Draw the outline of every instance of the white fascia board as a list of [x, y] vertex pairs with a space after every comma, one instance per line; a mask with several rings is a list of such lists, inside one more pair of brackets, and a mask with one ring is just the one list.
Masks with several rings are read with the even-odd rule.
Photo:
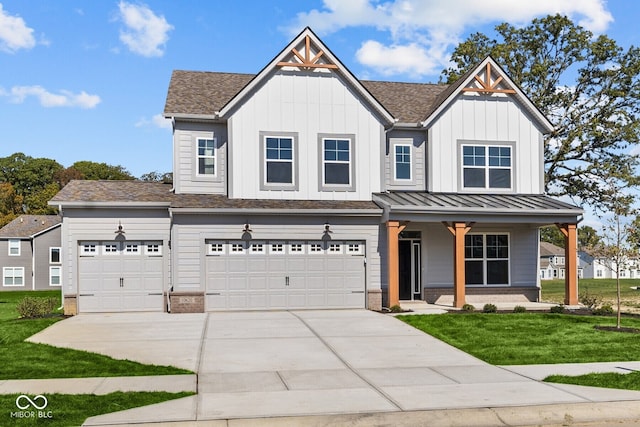
[[201, 114], [175, 113], [177, 114], [171, 113], [165, 113], [163, 117], [167, 119], [190, 120], [202, 121], [205, 120], [207, 121], [212, 120], [220, 120], [219, 114]]
[[167, 208], [170, 206], [170, 202], [122, 202], [118, 201], [104, 202], [93, 202], [80, 201], [76, 202], [49, 202], [49, 206], [60, 206], [66, 208], [111, 208], [115, 209], [124, 208], [141, 208], [145, 209], [158, 208]]
[[171, 214], [217, 214], [221, 215], [230, 214], [255, 215], [275, 215], [298, 216], [315, 216], [319, 215], [330, 216], [372, 216], [376, 217], [382, 215], [383, 209], [300, 209], [296, 210], [288, 209], [264, 209], [242, 208], [169, 208]]
[[32, 238], [34, 238], [51, 230], [62, 225], [62, 223], [59, 223], [52, 226], [38, 232], [30, 236]]

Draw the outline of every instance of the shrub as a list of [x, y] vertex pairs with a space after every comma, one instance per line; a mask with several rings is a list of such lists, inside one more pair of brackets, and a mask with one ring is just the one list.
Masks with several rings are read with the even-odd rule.
[[474, 306], [471, 304], [464, 304], [461, 309], [463, 311], [467, 312], [471, 312], [475, 311], [475, 306]]
[[564, 313], [565, 308], [564, 305], [558, 305], [550, 308], [550, 312], [553, 313]]
[[391, 313], [401, 313], [404, 311], [401, 307], [400, 305], [394, 305], [389, 308], [389, 309]]
[[497, 306], [493, 304], [489, 303], [483, 306], [483, 313], [497, 313]]
[[597, 307], [602, 303], [602, 299], [601, 295], [597, 294], [590, 294], [588, 290], [585, 290], [585, 292], [579, 295], [579, 302], [587, 308], [592, 310]]
[[50, 314], [55, 310], [59, 303], [59, 300], [55, 298], [40, 298], [27, 296], [18, 302], [16, 309], [21, 318], [33, 318], [44, 317]]
[[526, 311], [526, 307], [518, 305], [516, 305], [513, 310], [514, 313], [525, 313]]
[[591, 311], [595, 315], [601, 316], [610, 315], [614, 313], [613, 307], [609, 304], [603, 304], [603, 305]]

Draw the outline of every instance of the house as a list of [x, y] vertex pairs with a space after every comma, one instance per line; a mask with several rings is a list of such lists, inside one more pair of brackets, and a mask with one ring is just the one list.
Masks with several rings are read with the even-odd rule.
[[62, 268], [61, 257], [61, 217], [57, 215], [21, 215], [0, 229], [0, 265], [2, 272], [2, 284], [0, 290], [5, 291], [28, 290], [60, 289]]
[[[565, 249], [548, 242], [540, 241], [540, 280], [565, 279]], [[578, 269], [578, 278], [583, 278], [585, 265], [586, 261], [580, 251], [576, 254]]]
[[[442, 301], [450, 297], [459, 308], [470, 295], [535, 300], [539, 298], [538, 227], [557, 223], [566, 237], [568, 254], [576, 251], [576, 225], [583, 210], [544, 195], [543, 137], [553, 126], [489, 56], [452, 85], [364, 81], [355, 77], [309, 28], [305, 29], [255, 75], [214, 72], [173, 71], [163, 114], [173, 122], [173, 185], [140, 182], [72, 181], [49, 202], [63, 211], [63, 289], [66, 312], [167, 310], [173, 312], [267, 309], [367, 308], [377, 310], [408, 300]], [[569, 262], [567, 268], [567, 303], [577, 304], [577, 265]]]
[[[590, 258], [589, 276], [588, 277], [596, 279], [617, 279], [617, 269], [616, 262], [613, 260], [597, 256], [593, 257], [585, 254], [585, 256]], [[640, 260], [637, 258], [627, 258], [621, 264], [619, 274], [621, 279], [635, 279], [640, 278]]]

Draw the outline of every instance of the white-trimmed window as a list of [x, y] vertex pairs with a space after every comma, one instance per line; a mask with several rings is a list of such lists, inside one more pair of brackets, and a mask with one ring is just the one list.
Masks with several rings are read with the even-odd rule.
[[294, 254], [303, 254], [304, 252], [304, 244], [301, 242], [293, 242], [289, 244], [289, 253]]
[[355, 153], [353, 136], [347, 136], [319, 135], [320, 147], [321, 170], [320, 187], [320, 191], [353, 191], [355, 187], [354, 179], [355, 175], [355, 167], [354, 163]]
[[24, 286], [24, 267], [3, 267], [3, 285], [8, 287], [13, 286]]
[[162, 245], [158, 242], [147, 242], [149, 243], [145, 243], [144, 248], [145, 255], [152, 256], [161, 256], [162, 254]]
[[597, 270], [596, 271], [596, 277], [600, 278], [603, 277], [603, 271], [599, 269]]
[[281, 254], [285, 253], [285, 244], [282, 242], [271, 242], [269, 245], [269, 253], [274, 254]]
[[512, 189], [512, 147], [505, 145], [462, 145], [462, 178], [463, 188], [468, 189]]
[[408, 181], [412, 180], [412, 161], [411, 150], [412, 146], [409, 144], [394, 144], [394, 177], [396, 181]]
[[61, 286], [61, 267], [59, 266], [50, 266], [49, 269], [49, 285], [52, 286]]
[[102, 245], [103, 254], [108, 255], [114, 255], [119, 253], [119, 243], [117, 242], [107, 242]]
[[217, 255], [224, 254], [224, 250], [225, 246], [223, 242], [208, 242], [207, 246], [208, 254], [213, 255]]
[[50, 253], [49, 260], [50, 264], [60, 264], [61, 262], [61, 248], [59, 247], [50, 247]]
[[291, 186], [295, 185], [295, 175], [294, 154], [295, 146], [293, 137], [264, 136], [263, 145], [264, 143], [263, 153], [264, 151], [263, 182], [266, 187], [273, 186], [278, 187], [283, 186]]
[[124, 253], [128, 255], [135, 255], [140, 254], [140, 244], [138, 243], [131, 242], [127, 242], [125, 243], [124, 244]]
[[215, 177], [217, 172], [216, 169], [216, 151], [215, 147], [216, 143], [216, 139], [198, 138], [196, 144], [197, 142], [197, 175], [202, 176], [210, 176]]
[[509, 234], [474, 234], [470, 233], [465, 236], [465, 276], [467, 285], [509, 285]]
[[246, 251], [246, 247], [244, 242], [232, 242], [234, 243], [230, 243], [230, 253], [233, 254], [244, 254]]
[[98, 254], [97, 253], [97, 249], [98, 245], [97, 242], [85, 242], [81, 244], [80, 249], [80, 255], [89, 256]]
[[20, 256], [21, 252], [21, 243], [20, 239], [9, 239], [8, 242], [8, 255], [11, 256]]

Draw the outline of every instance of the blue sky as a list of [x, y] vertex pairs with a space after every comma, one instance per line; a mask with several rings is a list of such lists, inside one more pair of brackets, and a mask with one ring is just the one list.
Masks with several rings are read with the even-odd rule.
[[0, 0], [0, 158], [19, 151], [34, 157], [53, 158], [66, 167], [81, 159], [123, 166], [136, 176], [152, 171], [166, 172], [171, 170], [172, 144], [170, 123], [161, 117], [170, 76], [173, 69], [257, 73], [305, 26], [309, 25], [358, 78], [377, 80], [437, 82], [453, 48], [471, 32], [490, 33], [496, 24], [507, 21], [517, 25], [550, 13], [564, 13], [597, 34], [606, 33], [625, 47], [640, 44], [640, 33], [636, 29], [640, 3], [632, 0], [496, 0], [488, 1], [466, 0], [290, 0], [202, 1], [148, 0], [144, 2], [109, 0]]

